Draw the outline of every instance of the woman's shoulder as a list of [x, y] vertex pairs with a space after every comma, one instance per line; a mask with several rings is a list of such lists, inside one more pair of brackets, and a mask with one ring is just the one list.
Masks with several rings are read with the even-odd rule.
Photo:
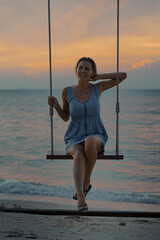
[[62, 93], [67, 93], [68, 87], [64, 87], [66, 88], [63, 88]]
[[62, 97], [66, 98], [66, 100], [69, 93], [69, 96], [71, 92], [70, 92], [73, 86], [68, 86], [64, 88], [63, 87], [62, 93]]
[[92, 88], [93, 87], [95, 92], [97, 96], [101, 96], [100, 95], [99, 85], [97, 83], [93, 83], [95, 84], [92, 84]]
[[74, 86], [75, 85], [71, 86], [68, 86], [64, 88], [63, 87], [62, 93], [67, 93], [69, 89], [73, 88]]
[[62, 93], [62, 97], [63, 99], [67, 99], [68, 87], [64, 87], [66, 88], [63, 88]]

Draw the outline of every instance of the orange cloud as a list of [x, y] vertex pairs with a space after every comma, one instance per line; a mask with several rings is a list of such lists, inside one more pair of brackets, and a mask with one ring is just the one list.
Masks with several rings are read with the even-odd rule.
[[138, 68], [147, 66], [148, 68], [150, 65], [150, 63], [156, 62], [154, 60], [150, 59], [147, 60], [141, 60], [143, 61], [133, 63], [131, 69], [137, 69]]
[[[98, 66], [104, 67], [106, 69], [111, 68], [116, 65], [116, 41], [115, 37], [107, 37], [103, 36], [105, 37], [88, 38], [84, 41], [80, 40], [67, 43], [52, 44], [52, 60], [53, 70], [60, 69], [73, 69], [78, 59], [83, 56], [89, 56], [96, 60]], [[34, 75], [46, 71], [48, 71], [49, 67], [48, 45], [37, 45], [37, 46], [17, 44], [13, 46], [9, 45], [4, 47], [2, 46], [0, 47], [1, 53], [3, 52], [0, 57], [0, 67], [3, 68], [13, 69], [14, 68], [18, 69], [29, 75]]]
[[[53, 42], [52, 49], [52, 57], [53, 69], [73, 69], [76, 62], [81, 56], [90, 56], [96, 60], [99, 71], [114, 71], [116, 67], [116, 3], [108, 0], [98, 0], [80, 2], [72, 0], [64, 1], [57, 1], [55, 5], [51, 5], [51, 16], [52, 38]], [[28, 5], [28, 1], [25, 1], [28, 7], [24, 9], [24, 3], [20, 4], [18, 9], [11, 7], [15, 4], [11, 3], [7, 7], [11, 9], [9, 19], [11, 24], [5, 21], [3, 23], [4, 26], [1, 32], [1, 44], [4, 43], [4, 46], [0, 46], [0, 67], [9, 69], [14, 68], [18, 69], [30, 75], [37, 73], [41, 74], [41, 72], [48, 71], [48, 45], [47, 4], [42, 2], [39, 4], [33, 3]], [[123, 0], [121, 4], [120, 13], [120, 69], [134, 69], [145, 66], [150, 64], [153, 60], [158, 61], [160, 54], [160, 35], [158, 31], [158, 20], [159, 16], [150, 19], [146, 14], [137, 18], [131, 16], [126, 22], [127, 13], [125, 7], [132, 8], [132, 0]], [[8, 10], [6, 8], [6, 12], [2, 11], [5, 17]], [[138, 5], [135, 4], [135, 12]], [[19, 14], [15, 19], [15, 13]], [[139, 59], [148, 59], [141, 61]]]
[[25, 62], [21, 65], [27, 70], [25, 70], [27, 74], [32, 75], [37, 73], [46, 71], [48, 68], [48, 62], [46, 61], [38, 61], [34, 62], [30, 61], [31, 62]]

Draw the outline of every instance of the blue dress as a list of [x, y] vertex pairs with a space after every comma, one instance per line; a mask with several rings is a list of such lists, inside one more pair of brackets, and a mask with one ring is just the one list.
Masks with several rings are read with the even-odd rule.
[[99, 90], [96, 84], [91, 84], [92, 89], [91, 92], [90, 97], [87, 102], [83, 103], [78, 100], [76, 96], [72, 87], [68, 87], [67, 90], [67, 101], [69, 105], [69, 110], [71, 118], [71, 121], [69, 125], [66, 133], [64, 137], [64, 140], [66, 145], [66, 149], [67, 153], [68, 151], [73, 145], [84, 142], [87, 136], [89, 136], [93, 135], [99, 137], [101, 140], [101, 150], [103, 153], [105, 144], [108, 138], [108, 136], [101, 119], [100, 116], [100, 107]]

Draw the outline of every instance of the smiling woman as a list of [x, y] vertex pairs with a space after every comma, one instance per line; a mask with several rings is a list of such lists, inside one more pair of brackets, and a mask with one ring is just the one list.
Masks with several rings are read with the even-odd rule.
[[[64, 138], [66, 145], [66, 152], [71, 155], [74, 160], [73, 171], [75, 186], [77, 192], [74, 197], [74, 199], [78, 199], [78, 210], [83, 210], [87, 208], [84, 197], [84, 193], [87, 193], [91, 187], [90, 182], [91, 175], [97, 158], [98, 153], [104, 153], [104, 147], [108, 138], [108, 136], [100, 117], [100, 103], [99, 99], [102, 93], [107, 90], [117, 85], [117, 73], [111, 73], [97, 74], [95, 62], [90, 58], [83, 57], [77, 62], [76, 67], [76, 75], [78, 80], [77, 84], [63, 89], [62, 96], [63, 106], [61, 107], [56, 98], [52, 96], [48, 98], [48, 104], [56, 109], [57, 112], [61, 119], [65, 121], [68, 121], [71, 115], [71, 120]], [[127, 77], [126, 73], [119, 73], [119, 82], [121, 82]], [[108, 81], [97, 82], [99, 83], [94, 84], [91, 82], [97, 81], [102, 79]]]

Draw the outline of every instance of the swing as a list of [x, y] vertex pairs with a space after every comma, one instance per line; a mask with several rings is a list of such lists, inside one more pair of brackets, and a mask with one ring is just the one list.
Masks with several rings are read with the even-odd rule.
[[[117, 0], [117, 93], [116, 112], [116, 148], [115, 152], [110, 153], [106, 152], [98, 154], [97, 159], [106, 160], [121, 160], [123, 159], [123, 155], [119, 150], [119, 114], [120, 110], [119, 103], [119, 0]], [[54, 107], [50, 106], [50, 115], [51, 135], [51, 151], [46, 155], [46, 159], [51, 160], [56, 159], [63, 160], [72, 159], [72, 156], [63, 152], [58, 152], [54, 151], [53, 146], [53, 108]], [[50, 96], [52, 96], [52, 71], [51, 52], [51, 40], [50, 13], [50, 0], [48, 0], [48, 20], [49, 40], [49, 56], [50, 76]]]

